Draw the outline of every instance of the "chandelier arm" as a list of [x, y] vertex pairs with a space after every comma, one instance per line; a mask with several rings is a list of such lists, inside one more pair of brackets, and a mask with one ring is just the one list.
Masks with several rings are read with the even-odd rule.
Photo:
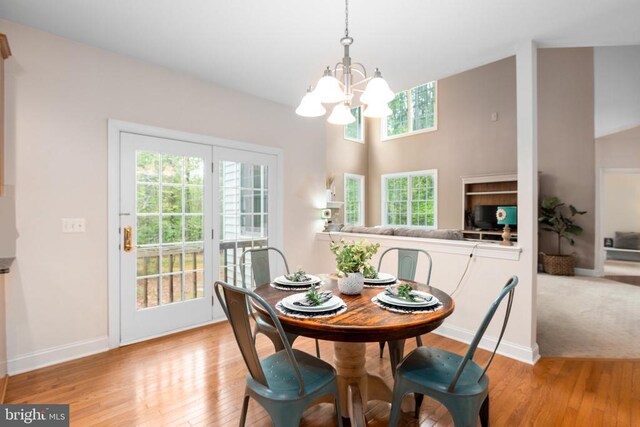
[[373, 78], [371, 77], [367, 77], [363, 79], [358, 81], [358, 82], [352, 84], [352, 87], [355, 87], [368, 82]]
[[358, 66], [360, 67], [362, 71], [360, 74], [364, 76], [363, 77], [367, 78], [367, 73], [366, 68], [363, 64], [358, 62], [359, 63], [353, 63], [352, 65], [352, 69], [355, 71], [359, 71], [361, 70], [357, 70], [356, 66]]

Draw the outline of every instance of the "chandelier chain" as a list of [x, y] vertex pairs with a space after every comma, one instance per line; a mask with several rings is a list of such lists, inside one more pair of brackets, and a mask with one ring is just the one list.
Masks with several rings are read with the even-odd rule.
[[348, 0], [345, 0], [345, 37], [349, 37], [349, 20], [348, 22], [349, 15], [348, 4]]

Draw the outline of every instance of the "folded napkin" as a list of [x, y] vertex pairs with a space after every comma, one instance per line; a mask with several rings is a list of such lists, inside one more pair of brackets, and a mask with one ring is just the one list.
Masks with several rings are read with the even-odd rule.
[[302, 275], [290, 274], [284, 276], [287, 280], [298, 283], [299, 282], [308, 282], [313, 280], [310, 276], [306, 275]]
[[414, 291], [409, 292], [412, 297], [413, 295], [413, 300], [409, 300], [409, 299], [399, 295], [397, 288], [390, 286], [385, 286], [385, 294], [393, 298], [399, 299], [405, 301], [418, 302], [418, 303], [431, 301], [434, 297], [430, 295], [427, 299], [419, 295]]
[[[308, 299], [308, 297], [304, 297], [306, 298], [296, 301], [293, 302], [293, 305], [305, 307], [309, 307], [318, 306]], [[320, 304], [318, 305], [321, 305], [330, 300], [333, 296], [332, 291], [324, 291], [319, 293], [320, 300]]]

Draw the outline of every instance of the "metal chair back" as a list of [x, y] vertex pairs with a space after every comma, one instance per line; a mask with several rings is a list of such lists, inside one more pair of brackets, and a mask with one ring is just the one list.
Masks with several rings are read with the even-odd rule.
[[414, 249], [394, 247], [386, 250], [381, 254], [378, 266], [378, 271], [380, 271], [383, 260], [386, 254], [392, 251], [397, 251], [398, 255], [397, 270], [397, 278], [400, 280], [415, 281], [415, 277], [416, 273], [419, 254], [421, 253], [425, 254], [428, 260], [428, 265], [427, 276], [425, 284], [429, 285], [432, 267], [432, 259], [430, 255], [427, 251], [420, 249]]
[[505, 331], [509, 318], [513, 301], [515, 289], [519, 281], [517, 276], [512, 276], [507, 282], [499, 295], [490, 307], [475, 335], [452, 380], [448, 388], [448, 392], [454, 392], [456, 385], [466, 366], [469, 360], [472, 360], [479, 344], [497, 310], [504, 298], [508, 295], [507, 305], [501, 331], [498, 340], [490, 358], [478, 379], [479, 382], [484, 376], [494, 358]]
[[247, 306], [253, 301], [263, 308], [269, 315], [277, 331], [292, 368], [299, 384], [299, 395], [304, 395], [304, 383], [299, 367], [281, 324], [272, 308], [258, 295], [252, 291], [225, 283], [221, 281], [215, 281], [214, 288], [216, 295], [231, 325], [238, 345], [249, 372], [253, 379], [266, 387], [269, 386], [256, 349], [247, 310]]
[[247, 250], [242, 254], [239, 263], [241, 274], [243, 288], [247, 289], [251, 289], [251, 283], [247, 284], [245, 271], [246, 267], [247, 256], [250, 255], [253, 281], [257, 287], [266, 283], [270, 283], [272, 279], [271, 275], [269, 257], [270, 252], [274, 252], [280, 255], [284, 263], [287, 275], [290, 273], [286, 258], [282, 251], [274, 247], [265, 247], [263, 248], [255, 248]]

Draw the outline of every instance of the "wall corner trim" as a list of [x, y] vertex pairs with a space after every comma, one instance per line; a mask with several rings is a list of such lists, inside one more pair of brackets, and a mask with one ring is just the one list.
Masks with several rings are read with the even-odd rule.
[[7, 368], [9, 375], [14, 375], [83, 357], [107, 351], [109, 348], [109, 341], [107, 336], [79, 341], [25, 354], [9, 359]]
[[[518, 361], [533, 365], [540, 359], [538, 344], [536, 342], [533, 347], [528, 347], [502, 340], [496, 353]], [[473, 339], [476, 332], [454, 326], [447, 325], [445, 321], [445, 323], [432, 332], [441, 336], [469, 344]], [[479, 343], [479, 347], [492, 352], [497, 342], [496, 338], [485, 335]]]

